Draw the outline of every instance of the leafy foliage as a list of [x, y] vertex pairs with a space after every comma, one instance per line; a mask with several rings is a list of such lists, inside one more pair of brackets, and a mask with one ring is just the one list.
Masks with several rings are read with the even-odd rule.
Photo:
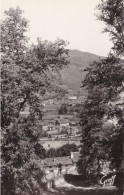
[[82, 133], [82, 140], [81, 159], [78, 163], [78, 170], [84, 177], [89, 179], [93, 178], [97, 178], [101, 170], [100, 161], [104, 162], [107, 161], [111, 162], [111, 169], [116, 168], [117, 171], [122, 168], [122, 162], [123, 140], [123, 109], [124, 109], [120, 94], [123, 94], [123, 82], [124, 74], [123, 63], [120, 57], [122, 55], [123, 45], [124, 40], [122, 34], [123, 30], [122, 23], [122, 16], [123, 6], [121, 0], [115, 0], [114, 2], [110, 0], [103, 0], [98, 6], [98, 8], [101, 12], [98, 19], [105, 21], [107, 27], [105, 31], [110, 33], [114, 45], [113, 49], [115, 50], [118, 57], [110, 53], [106, 59], [101, 59], [101, 61], [92, 63], [89, 68], [84, 70], [88, 72], [83, 82], [83, 86], [87, 88], [88, 92], [87, 100], [85, 102], [83, 106], [81, 115]]
[[75, 152], [79, 150], [78, 149], [76, 145], [74, 144], [68, 144], [61, 146], [61, 147], [56, 149], [52, 148], [51, 148], [47, 151], [46, 152], [46, 156], [47, 158], [54, 157], [71, 156], [70, 155], [71, 152]]
[[106, 29], [105, 27], [104, 32], [108, 32], [114, 45], [112, 49], [118, 54], [116, 55], [122, 55], [124, 50], [124, 41], [123, 43], [124, 35], [123, 33], [124, 29], [124, 22], [123, 18], [124, 14], [124, 7], [123, 0], [101, 0], [101, 2], [97, 7], [97, 9], [101, 12], [98, 15], [98, 19], [105, 22], [106, 26]]
[[62, 104], [59, 110], [59, 114], [64, 115], [62, 114], [67, 114], [68, 108], [67, 110], [67, 105], [66, 104]]
[[45, 152], [42, 146], [38, 145], [39, 133], [38, 135], [37, 127], [39, 122], [42, 118], [42, 107], [40, 99], [45, 93], [47, 91], [56, 89], [57, 85], [53, 82], [52, 71], [58, 72], [62, 67], [67, 65], [68, 61], [67, 58], [68, 52], [65, 48], [67, 43], [64, 41], [59, 39], [54, 43], [46, 41], [41, 41], [39, 38], [37, 45], [28, 46], [28, 38], [24, 35], [28, 28], [28, 21], [22, 17], [22, 12], [18, 6], [16, 9], [11, 8], [10, 10], [5, 12], [6, 16], [5, 20], [1, 23], [1, 59], [2, 65], [1, 72], [2, 88], [1, 115], [2, 137], [2, 194], [13, 194], [42, 194], [44, 176], [42, 167], [40, 163], [40, 159], [44, 158]]

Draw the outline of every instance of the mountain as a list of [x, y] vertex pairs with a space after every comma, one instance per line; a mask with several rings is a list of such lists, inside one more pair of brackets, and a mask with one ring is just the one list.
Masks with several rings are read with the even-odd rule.
[[70, 62], [68, 66], [62, 70], [61, 71], [62, 84], [62, 88], [67, 90], [70, 94], [74, 94], [80, 92], [82, 94], [86, 93], [84, 92], [86, 91], [82, 88], [81, 87], [82, 83], [80, 82], [83, 81], [84, 78], [86, 74], [86, 72], [82, 71], [87, 67], [88, 67], [91, 62], [99, 60], [99, 59], [103, 57], [101, 57], [97, 55], [89, 53], [76, 50], [70, 50], [69, 53], [70, 58]]

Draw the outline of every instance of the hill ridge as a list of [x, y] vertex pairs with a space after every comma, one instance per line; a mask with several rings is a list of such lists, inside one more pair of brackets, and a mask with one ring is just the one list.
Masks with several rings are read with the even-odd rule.
[[102, 56], [98, 56], [98, 55], [87, 52], [85, 52], [75, 49], [71, 49], [73, 50], [69, 50], [69, 54], [70, 62], [68, 65], [68, 67], [66, 67], [62, 70], [60, 71], [62, 80], [62, 85], [60, 86], [64, 88], [62, 89], [66, 89], [69, 93], [78, 93], [85, 94], [85, 90], [82, 88], [80, 88], [82, 84], [81, 83], [85, 77], [86, 73], [83, 70], [90, 65], [88, 64], [94, 61], [98, 61], [100, 58], [104, 58]]

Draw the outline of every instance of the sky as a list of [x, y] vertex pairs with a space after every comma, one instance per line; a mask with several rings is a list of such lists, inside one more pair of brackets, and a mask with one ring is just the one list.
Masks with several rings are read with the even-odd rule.
[[97, 20], [95, 14], [95, 13], [99, 11], [95, 10], [95, 9], [99, 2], [99, 0], [1, 0], [1, 17], [3, 19], [4, 11], [9, 9], [11, 7], [15, 7], [19, 6], [24, 12], [24, 17], [30, 21], [29, 26], [28, 36], [30, 37], [30, 43], [36, 43], [37, 37], [41, 37], [42, 40], [55, 41], [58, 37], [69, 42], [68, 49], [76, 49], [84, 52], [88, 52], [102, 56], [107, 56], [113, 44], [110, 42], [108, 34], [102, 33], [102, 31], [105, 26], [103, 22]]

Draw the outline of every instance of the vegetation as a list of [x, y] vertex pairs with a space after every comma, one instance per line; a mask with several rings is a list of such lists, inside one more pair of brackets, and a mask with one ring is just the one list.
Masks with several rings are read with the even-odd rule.
[[68, 109], [67, 111], [67, 105], [66, 104], [62, 104], [59, 110], [59, 114], [62, 115], [67, 114]]
[[60, 71], [62, 79], [62, 83], [63, 89], [67, 90], [69, 93], [70, 94], [74, 94], [79, 92], [83, 96], [87, 94], [85, 88], [80, 89], [81, 83], [83, 79], [84, 79], [86, 74], [85, 73], [83, 70], [84, 69], [90, 65], [88, 64], [96, 60], [99, 60], [99, 56], [86, 52], [84, 52], [76, 50], [70, 50], [69, 53], [70, 59], [70, 63], [68, 64], [68, 68], [63, 68], [62, 71]]
[[[123, 141], [123, 110], [124, 108], [122, 103], [117, 103], [120, 98], [119, 94], [123, 93], [123, 81], [124, 75], [123, 66], [121, 58], [123, 51], [123, 45], [124, 41], [123, 32], [122, 13], [124, 9], [122, 0], [102, 0], [98, 7], [100, 11], [98, 18], [106, 23], [105, 32], [109, 32], [112, 41], [114, 46], [113, 45], [114, 54], [110, 53], [106, 59], [102, 59], [101, 61], [92, 63], [89, 68], [86, 68], [87, 74], [83, 82], [83, 86], [87, 87], [88, 93], [87, 100], [86, 100], [82, 109], [81, 117], [82, 131], [82, 142], [81, 159], [78, 163], [78, 170], [85, 178], [89, 179], [94, 178], [98, 178], [101, 169], [100, 162], [111, 161], [111, 169], [115, 168], [117, 172], [122, 169], [122, 163]], [[121, 186], [122, 179], [119, 184]]]
[[78, 151], [78, 147], [74, 144], [66, 144], [64, 145], [59, 148], [55, 149], [56, 148], [51, 148], [47, 151], [46, 152], [46, 156], [47, 158], [54, 157], [55, 157], [70, 156], [71, 152], [75, 152]]
[[[68, 61], [67, 58], [68, 52], [65, 48], [67, 43], [64, 41], [59, 39], [54, 43], [38, 40], [38, 44], [30, 46], [28, 44], [28, 39], [25, 35], [25, 33], [28, 29], [28, 21], [22, 17], [22, 11], [18, 7], [15, 9], [11, 8], [10, 10], [5, 12], [6, 16], [5, 20], [1, 23], [1, 58], [2, 66], [1, 70], [2, 90], [1, 112], [2, 140], [2, 155], [1, 153], [2, 161], [2, 170], [1, 168], [2, 176], [2, 187], [1, 191], [2, 195], [28, 194], [32, 195], [37, 194], [42, 194], [44, 173], [39, 160], [44, 158], [44, 149], [38, 143], [39, 136], [37, 130], [37, 124], [42, 118], [42, 106], [39, 98], [44, 95], [46, 91], [55, 90], [59, 91], [58, 87], [53, 79], [52, 72], [58, 72], [62, 67], [67, 65]], [[28, 112], [26, 115], [25, 110], [28, 106]]]
[[112, 48], [115, 52], [116, 54], [121, 56], [123, 54], [124, 48], [124, 41], [123, 43], [124, 36], [123, 32], [124, 26], [123, 16], [124, 12], [124, 7], [123, 0], [101, 0], [101, 2], [97, 7], [100, 12], [98, 15], [98, 19], [106, 23], [106, 27], [103, 31], [109, 33], [110, 38], [113, 43], [113, 48]]

